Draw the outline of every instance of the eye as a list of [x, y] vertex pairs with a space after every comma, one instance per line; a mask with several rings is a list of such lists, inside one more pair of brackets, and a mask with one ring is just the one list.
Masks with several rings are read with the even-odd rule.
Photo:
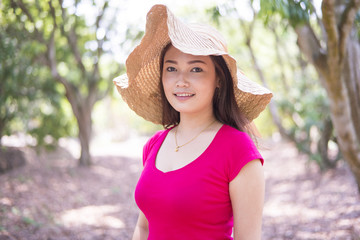
[[176, 68], [172, 67], [168, 67], [165, 69], [169, 72], [175, 72], [176, 70]]
[[202, 69], [198, 67], [193, 67], [195, 68], [191, 69], [191, 72], [202, 72], [203, 70]]

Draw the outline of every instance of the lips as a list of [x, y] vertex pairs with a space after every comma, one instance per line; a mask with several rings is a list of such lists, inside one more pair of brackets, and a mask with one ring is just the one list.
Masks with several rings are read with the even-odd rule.
[[196, 94], [186, 93], [175, 93], [174, 95], [178, 97], [191, 97], [195, 95]]
[[190, 99], [194, 96], [195, 96], [195, 94], [187, 92], [175, 92], [174, 95], [177, 100], [181, 102], [186, 101]]

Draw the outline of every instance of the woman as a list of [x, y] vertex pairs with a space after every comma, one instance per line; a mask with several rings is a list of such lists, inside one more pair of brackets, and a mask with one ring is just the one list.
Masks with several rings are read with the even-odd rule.
[[185, 24], [178, 19], [164, 5], [155, 5], [147, 15], [146, 32], [140, 44], [129, 56], [126, 63], [128, 76], [121, 76], [114, 81], [122, 97], [135, 112], [147, 120], [163, 125], [166, 129], [158, 132], [144, 145], [143, 158], [144, 168], [135, 191], [135, 199], [140, 209], [139, 217], [134, 233], [133, 239], [234, 239], [260, 239], [264, 193], [263, 160], [251, 138], [250, 123], [266, 107], [272, 96], [268, 90], [252, 82], [237, 70], [236, 62], [227, 52], [225, 41], [218, 32], [209, 26]]

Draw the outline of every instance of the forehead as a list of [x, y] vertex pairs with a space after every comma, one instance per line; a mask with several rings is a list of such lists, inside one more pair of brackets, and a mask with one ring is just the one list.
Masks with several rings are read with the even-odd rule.
[[189, 60], [187, 61], [196, 60], [200, 60], [206, 62], [212, 62], [211, 58], [210, 56], [194, 55], [188, 54], [181, 51], [171, 45], [166, 51], [164, 57], [164, 61], [169, 60]]

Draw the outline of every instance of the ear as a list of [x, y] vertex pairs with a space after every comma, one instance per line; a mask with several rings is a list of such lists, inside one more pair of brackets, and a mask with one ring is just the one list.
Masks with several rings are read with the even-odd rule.
[[216, 88], [220, 88], [221, 84], [220, 83], [220, 78], [218, 76], [216, 80], [217, 82]]

